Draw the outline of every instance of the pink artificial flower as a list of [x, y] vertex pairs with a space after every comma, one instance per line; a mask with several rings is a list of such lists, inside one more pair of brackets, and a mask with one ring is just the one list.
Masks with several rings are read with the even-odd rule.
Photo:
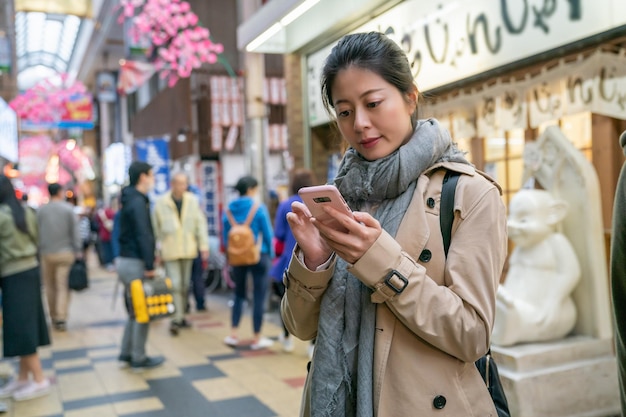
[[171, 74], [168, 81], [168, 87], [172, 88], [173, 87], [175, 86], [179, 78], [177, 75], [173, 74]]
[[172, 20], [177, 28], [178, 29], [183, 29], [187, 27], [187, 21], [184, 16], [179, 14], [180, 15], [174, 16]]
[[223, 44], [219, 43], [212, 43], [212, 50], [217, 54], [221, 54], [222, 52], [223, 54], [224, 48]]
[[158, 51], [159, 56], [164, 60], [166, 61], [170, 61], [173, 57], [172, 51], [171, 51], [168, 49], [164, 48], [160, 48]]
[[194, 26], [198, 23], [199, 19], [197, 15], [195, 13], [191, 12], [186, 14], [186, 19], [189, 26]]

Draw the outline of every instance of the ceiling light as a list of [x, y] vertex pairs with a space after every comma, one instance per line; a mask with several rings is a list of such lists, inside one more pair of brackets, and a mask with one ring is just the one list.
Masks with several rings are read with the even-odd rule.
[[268, 40], [273, 36], [279, 32], [283, 27], [280, 22], [277, 22], [258, 36], [245, 47], [248, 52], [252, 52], [262, 44]]
[[281, 25], [286, 26], [293, 22], [321, 0], [306, 0], [291, 11], [280, 20]]

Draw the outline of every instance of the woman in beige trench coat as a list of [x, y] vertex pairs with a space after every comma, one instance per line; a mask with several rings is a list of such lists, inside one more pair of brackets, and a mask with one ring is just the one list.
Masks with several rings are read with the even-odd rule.
[[[495, 310], [495, 294], [506, 255], [506, 216], [498, 185], [473, 169], [453, 143], [448, 132], [434, 119], [417, 120], [418, 92], [404, 51], [382, 33], [357, 33], [342, 38], [326, 60], [322, 76], [322, 94], [327, 108], [335, 113], [338, 130], [349, 145], [334, 182], [354, 212], [351, 216], [326, 207], [335, 222], [327, 224], [312, 218], [305, 204], [295, 202], [287, 218], [298, 243], [283, 279], [287, 288], [282, 304], [282, 317], [291, 334], [304, 340], [316, 338], [316, 346], [304, 393], [301, 416], [456, 416], [496, 416], [496, 409], [473, 362], [488, 351]], [[443, 177], [447, 170], [461, 173], [456, 189], [451, 245], [445, 257], [439, 223], [439, 207]]]

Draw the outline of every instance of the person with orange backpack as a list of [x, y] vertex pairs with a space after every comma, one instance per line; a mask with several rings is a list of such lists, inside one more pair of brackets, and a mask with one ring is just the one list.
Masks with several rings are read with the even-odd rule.
[[273, 237], [272, 226], [267, 207], [263, 204], [255, 201], [258, 190], [258, 182], [253, 176], [245, 176], [239, 179], [235, 187], [240, 196], [234, 200], [230, 202], [223, 216], [223, 239], [229, 264], [232, 268], [232, 276], [235, 286], [231, 333], [225, 338], [224, 343], [234, 347], [239, 344], [238, 329], [247, 292], [246, 287], [248, 274], [252, 274], [253, 284], [253, 324], [254, 338], [250, 347], [254, 350], [262, 349], [273, 345], [273, 340], [261, 336], [265, 300], [268, 284], [268, 273], [273, 255], [272, 241]]

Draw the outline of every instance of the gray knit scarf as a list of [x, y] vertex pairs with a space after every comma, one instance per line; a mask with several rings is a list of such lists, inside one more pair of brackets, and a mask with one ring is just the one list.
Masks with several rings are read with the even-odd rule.
[[[370, 300], [372, 291], [347, 271], [347, 263], [342, 259], [338, 259], [333, 276], [322, 300], [311, 378], [311, 417], [373, 417], [373, 371], [375, 316], [375, 305]], [[452, 142], [449, 134], [435, 119], [419, 120], [410, 141], [388, 156], [374, 161], [367, 161], [352, 148], [347, 151], [339, 167], [335, 183], [351, 208], [358, 210], [372, 206], [377, 207], [374, 215], [389, 234], [395, 236], [402, 218], [408, 207], [414, 193], [418, 177], [429, 167], [440, 161], [468, 162]]]

